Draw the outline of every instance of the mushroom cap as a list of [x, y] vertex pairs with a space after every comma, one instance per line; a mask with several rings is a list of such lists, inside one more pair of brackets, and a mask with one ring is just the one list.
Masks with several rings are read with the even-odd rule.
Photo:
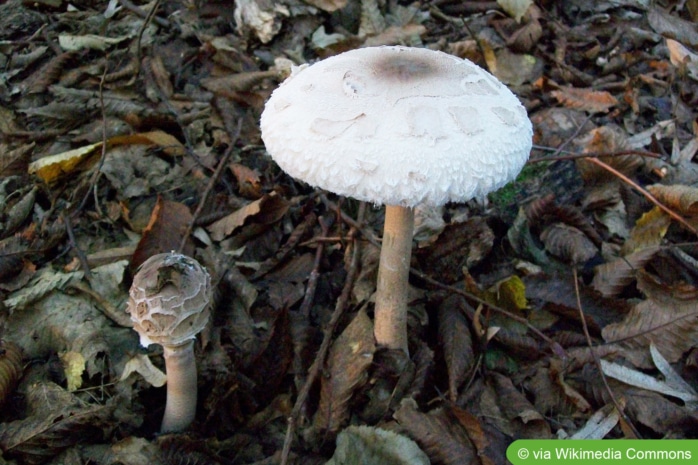
[[155, 343], [165, 346], [179, 346], [194, 338], [206, 326], [209, 316], [209, 308], [211, 280], [208, 272], [194, 259], [184, 255], [171, 252], [152, 256], [141, 265], [134, 278], [129, 294], [128, 310], [135, 329], [139, 334], [141, 345], [146, 346]]
[[513, 180], [528, 159], [532, 141], [532, 128], [525, 109], [514, 94], [494, 77], [473, 63], [438, 51], [398, 46], [383, 46], [352, 50], [297, 69], [271, 95], [261, 117], [262, 138], [270, 155], [285, 172], [312, 185], [343, 195], [379, 204], [414, 206], [420, 203], [435, 205], [481, 197]]

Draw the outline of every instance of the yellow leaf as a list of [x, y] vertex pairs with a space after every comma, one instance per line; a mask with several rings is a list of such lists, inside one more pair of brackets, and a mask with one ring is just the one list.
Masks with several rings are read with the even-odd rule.
[[637, 220], [628, 240], [623, 245], [620, 252], [621, 256], [625, 256], [638, 250], [660, 245], [671, 223], [671, 217], [658, 207], [655, 207], [644, 214]]
[[81, 353], [70, 351], [62, 354], [60, 356], [67, 382], [67, 387], [70, 392], [74, 391], [80, 388], [82, 384], [82, 375], [85, 370], [86, 361]]
[[523, 310], [527, 307], [527, 302], [525, 294], [525, 285], [521, 279], [518, 276], [514, 275], [505, 280], [501, 281], [495, 285], [496, 291], [496, 304], [506, 310], [515, 312]]
[[181, 156], [186, 153], [185, 149], [181, 142], [173, 136], [165, 132], [156, 130], [156, 131], [113, 137], [108, 142], [109, 147], [124, 145], [155, 145], [161, 147], [166, 154], [172, 156]]
[[[102, 143], [100, 142], [61, 153], [44, 157], [30, 164], [28, 170], [30, 174], [35, 174], [48, 184], [52, 183], [60, 178], [86, 166], [88, 162], [94, 162], [98, 158], [93, 156], [101, 153]], [[185, 148], [175, 137], [162, 131], [147, 132], [113, 137], [107, 141], [107, 147], [127, 145], [155, 145], [161, 147], [165, 153], [171, 156], [180, 156], [185, 154]]]
[[80, 167], [80, 165], [88, 160], [99, 151], [103, 143], [96, 143], [90, 145], [71, 150], [62, 153], [44, 157], [30, 164], [28, 168], [29, 173], [37, 175], [45, 182], [50, 184], [65, 175], [70, 174]]

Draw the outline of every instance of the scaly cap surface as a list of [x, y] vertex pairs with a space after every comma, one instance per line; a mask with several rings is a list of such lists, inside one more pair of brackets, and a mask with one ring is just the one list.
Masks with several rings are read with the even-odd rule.
[[194, 338], [206, 326], [209, 316], [210, 287], [211, 281], [208, 273], [194, 258], [172, 252], [152, 256], [141, 265], [135, 276], [130, 290], [128, 307], [135, 330], [139, 333], [141, 344], [147, 346], [154, 343], [170, 346], [178, 346]]
[[471, 62], [438, 51], [396, 46], [357, 49], [299, 68], [273, 92], [261, 117], [262, 137], [268, 151], [280, 167], [291, 176], [335, 193], [374, 203], [407, 206], [420, 204], [441, 205], [449, 201], [463, 201], [482, 196], [513, 180], [528, 159], [532, 141], [532, 127], [525, 110], [515, 95], [494, 77]]

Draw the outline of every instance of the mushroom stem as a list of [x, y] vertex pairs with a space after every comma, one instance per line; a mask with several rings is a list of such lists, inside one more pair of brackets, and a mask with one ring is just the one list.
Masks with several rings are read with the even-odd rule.
[[191, 423], [195, 416], [197, 397], [197, 372], [193, 346], [195, 340], [190, 340], [178, 346], [163, 346], [167, 378], [167, 397], [165, 411], [161, 426], [161, 433], [184, 431]]
[[375, 306], [374, 335], [378, 345], [392, 349], [400, 349], [408, 354], [407, 333], [407, 318], [408, 284], [414, 223], [414, 212], [413, 208], [387, 205], [386, 210], [384, 228], [378, 273]]

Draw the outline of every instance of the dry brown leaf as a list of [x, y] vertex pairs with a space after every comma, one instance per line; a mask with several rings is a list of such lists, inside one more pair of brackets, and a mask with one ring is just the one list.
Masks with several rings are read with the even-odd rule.
[[161, 253], [165, 253], [175, 250], [179, 250], [184, 235], [193, 217], [188, 207], [183, 204], [159, 198], [152, 212], [149, 223], [144, 231], [131, 260], [131, 269], [135, 270], [146, 260], [152, 256]]
[[0, 340], [0, 409], [3, 406], [13, 392], [23, 372], [22, 355], [21, 347], [11, 342]]
[[323, 10], [328, 12], [332, 12], [345, 7], [347, 3], [347, 0], [304, 0], [305, 2]]
[[111, 147], [126, 145], [154, 145], [160, 147], [165, 154], [172, 156], [181, 156], [186, 154], [186, 149], [179, 140], [170, 134], [160, 130], [146, 132], [114, 137], [108, 140], [108, 146]]
[[516, 51], [527, 52], [533, 49], [539, 42], [543, 35], [543, 29], [540, 22], [537, 20], [530, 21], [520, 28], [507, 38], [507, 45]]
[[24, 93], [31, 94], [42, 93], [46, 91], [50, 85], [56, 83], [59, 79], [64, 69], [75, 59], [77, 54], [69, 50], [54, 57], [39, 69], [34, 72], [19, 86]]
[[550, 363], [541, 362], [529, 373], [524, 382], [523, 387], [528, 396], [533, 400], [535, 411], [540, 412], [546, 412], [547, 415], [566, 416], [571, 414], [577, 411], [576, 407], [569, 401], [561, 385], [556, 379], [556, 372], [550, 367]]
[[253, 220], [260, 224], [270, 224], [281, 218], [289, 208], [289, 203], [283, 198], [273, 192], [239, 209], [227, 216], [213, 223], [207, 228], [214, 240], [220, 241], [231, 234], [237, 229], [245, 224], [246, 221]]
[[[0, 447], [5, 458], [12, 458], [23, 464], [30, 465], [44, 463], [48, 460], [55, 457], [62, 451], [76, 444], [92, 439], [97, 439], [114, 425], [114, 405], [92, 405], [84, 407], [63, 389], [50, 382], [34, 383], [29, 389], [28, 398], [31, 414], [25, 419], [0, 424]], [[53, 385], [52, 391], [64, 393], [58, 397], [40, 399], [48, 410], [43, 410], [32, 398], [42, 394], [44, 385]]]
[[660, 247], [648, 247], [648, 248], [637, 250], [627, 255], [601, 265], [596, 267], [594, 277], [591, 286], [605, 297], [611, 297], [619, 295], [625, 287], [631, 283], [635, 278], [638, 271], [659, 252]]
[[585, 88], [562, 87], [558, 90], [551, 91], [551, 95], [555, 97], [558, 101], [566, 107], [593, 113], [605, 113], [618, 104], [618, 100], [611, 94], [605, 91], [596, 91]]
[[414, 401], [406, 400], [401, 403], [400, 408], [395, 412], [394, 417], [411, 438], [417, 442], [423, 451], [427, 453], [432, 463], [438, 463], [446, 465], [479, 464], [476, 451], [465, 432], [451, 416], [444, 409], [438, 409], [426, 414], [417, 410]]
[[693, 23], [680, 18], [678, 15], [672, 14], [658, 7], [652, 7], [647, 14], [647, 20], [654, 31], [666, 37], [669, 37], [682, 43], [687, 44], [693, 47], [698, 47], [698, 33]]
[[461, 295], [452, 294], [440, 305], [438, 314], [439, 334], [439, 340], [443, 351], [448, 373], [449, 389], [449, 397], [452, 402], [456, 402], [459, 388], [475, 364], [475, 357], [470, 329], [470, 325], [463, 307], [469, 305]]
[[445, 283], [453, 283], [462, 278], [464, 267], [469, 268], [482, 261], [491, 251], [496, 237], [484, 217], [473, 217], [461, 222], [447, 225], [436, 240], [427, 247], [420, 248], [415, 251], [415, 255], [425, 272], [431, 275], [439, 276], [441, 281]]
[[623, 321], [606, 326], [601, 333], [608, 344], [617, 341], [620, 346], [630, 349], [642, 349], [645, 361], [642, 366], [653, 366], [649, 357], [649, 347], [652, 342], [662, 355], [671, 363], [677, 362], [686, 351], [693, 347], [698, 339], [698, 289], [685, 284], [670, 287], [660, 283], [646, 272], [639, 272], [637, 288], [646, 295], [646, 300], [639, 303], [630, 311]]
[[[624, 413], [628, 416], [633, 423], [644, 426], [660, 435], [665, 435], [668, 431], [672, 432], [674, 438], [688, 438], [697, 420], [695, 413], [660, 394], [624, 384], [613, 379], [607, 378], [616, 399], [621, 400], [625, 405]], [[585, 391], [599, 404], [607, 404], [612, 402], [607, 389], [594, 365], [590, 364], [584, 367], [580, 377], [585, 383]]]
[[656, 185], [647, 186], [647, 190], [662, 203], [666, 206], [674, 210], [683, 215], [694, 215], [698, 214], [698, 188], [690, 186], [680, 185], [670, 185], [654, 184]]
[[248, 168], [248, 167], [239, 163], [231, 163], [229, 167], [238, 182], [238, 189], [241, 196], [250, 199], [259, 199], [262, 195], [262, 187], [259, 172], [255, 169]]
[[495, 391], [498, 405], [505, 418], [515, 423], [522, 438], [534, 439], [546, 439], [550, 437], [550, 427], [543, 416], [513, 384], [510, 378], [495, 372], [491, 372], [488, 379]]
[[631, 231], [630, 236], [623, 245], [620, 252], [622, 257], [638, 250], [660, 245], [671, 223], [671, 217], [658, 207], [655, 207], [641, 216], [636, 222], [634, 227]]
[[477, 450], [478, 456], [483, 465], [494, 465], [496, 462], [487, 456], [487, 450], [490, 445], [487, 433], [484, 429], [482, 424], [476, 416], [465, 410], [453, 405], [449, 411], [458, 422], [465, 430], [469, 438]]
[[376, 348], [373, 333], [373, 326], [371, 321], [364, 311], [359, 311], [352, 321], [334, 342], [326, 361], [325, 371], [326, 375], [322, 378], [319, 405], [313, 419], [313, 426], [319, 431], [337, 432], [343, 425], [350, 415], [350, 407], [349, 403], [355, 390], [368, 380], [368, 369], [371, 365]]
[[577, 228], [560, 223], [555, 223], [546, 228], [541, 234], [541, 238], [547, 251], [566, 262], [574, 265], [584, 264], [598, 253], [598, 249], [590, 239]]
[[206, 78], [201, 80], [201, 85], [207, 89], [217, 94], [228, 96], [238, 92], [244, 92], [249, 91], [261, 84], [266, 80], [280, 77], [279, 71], [273, 69], [264, 71], [253, 71], [243, 72], [217, 77]]
[[565, 377], [567, 366], [559, 359], [553, 358], [550, 362], [550, 375], [561, 389], [565, 396], [566, 400], [575, 406], [580, 412], [587, 412], [591, 410], [591, 404], [585, 399], [581, 393], [568, 383]]
[[403, 43], [410, 43], [417, 40], [422, 36], [428, 32], [427, 28], [420, 24], [407, 24], [403, 26], [390, 26], [380, 33], [370, 37], [365, 41], [364, 45], [367, 46], [393, 45]]

